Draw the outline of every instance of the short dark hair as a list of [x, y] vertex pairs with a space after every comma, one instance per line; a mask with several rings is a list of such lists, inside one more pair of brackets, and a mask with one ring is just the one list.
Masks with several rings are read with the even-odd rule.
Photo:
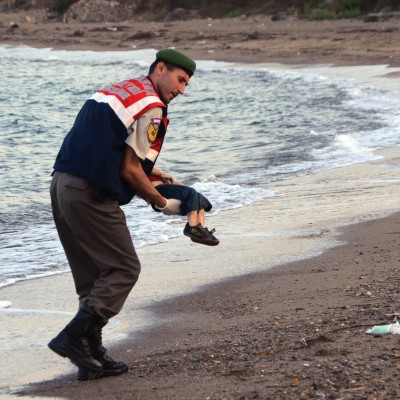
[[148, 75], [151, 75], [154, 71], [155, 70], [158, 63], [163, 62], [166, 66], [169, 71], [173, 71], [174, 70], [178, 67], [168, 62], [162, 61], [164, 60], [156, 59], [150, 66], [149, 68]]

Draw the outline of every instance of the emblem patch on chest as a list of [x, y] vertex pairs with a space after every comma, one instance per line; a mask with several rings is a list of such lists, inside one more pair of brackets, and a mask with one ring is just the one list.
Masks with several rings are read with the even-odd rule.
[[149, 142], [151, 143], [156, 139], [158, 131], [160, 126], [161, 120], [160, 118], [152, 118], [147, 130], [147, 134]]

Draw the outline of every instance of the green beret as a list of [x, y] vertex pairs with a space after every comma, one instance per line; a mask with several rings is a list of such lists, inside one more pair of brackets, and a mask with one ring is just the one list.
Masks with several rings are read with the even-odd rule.
[[158, 59], [174, 65], [183, 69], [190, 77], [194, 74], [196, 67], [196, 63], [191, 58], [176, 50], [167, 48], [159, 50], [156, 54], [156, 58]]

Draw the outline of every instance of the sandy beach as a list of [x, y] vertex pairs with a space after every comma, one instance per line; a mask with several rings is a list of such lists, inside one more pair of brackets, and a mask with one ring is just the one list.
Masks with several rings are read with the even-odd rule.
[[[220, 214], [212, 218], [223, 242], [212, 250], [189, 245], [184, 237], [139, 251], [144, 270], [140, 281], [131, 294], [122, 312], [115, 319], [118, 327], [107, 327], [105, 338], [114, 357], [126, 360], [130, 367], [129, 372], [120, 377], [82, 383], [76, 383], [76, 369], [46, 349], [47, 340], [68, 322], [76, 307], [70, 274], [23, 282], [2, 289], [2, 296], [12, 301], [14, 309], [29, 308], [23, 321], [30, 333], [19, 333], [16, 339], [16, 359], [7, 354], [10, 371], [15, 371], [23, 360], [32, 367], [24, 378], [12, 372], [9, 387], [20, 394], [42, 398], [161, 399], [296, 399], [300, 398], [395, 399], [399, 394], [398, 378], [399, 358], [398, 337], [391, 335], [376, 337], [364, 333], [371, 326], [391, 323], [398, 314], [398, 235], [399, 229], [398, 194], [399, 148], [382, 151], [384, 159], [296, 179], [276, 186], [285, 189], [285, 198], [257, 203], [249, 207]], [[160, 258], [170, 274], [166, 286], [181, 286], [179, 270], [190, 271], [193, 292], [155, 302], [144, 310], [137, 307], [143, 288], [151, 286], [151, 270], [159, 265]], [[228, 280], [218, 280], [218, 272], [233, 265], [245, 267], [261, 266], [264, 271], [235, 276]], [[197, 286], [206, 268], [215, 269], [215, 285]], [[14, 332], [21, 322], [15, 313], [5, 314], [7, 328]], [[122, 333], [123, 340], [112, 341], [114, 331]], [[329, 248], [319, 256], [301, 259], [325, 248]], [[322, 205], [326, 208], [322, 214], [316, 215], [313, 209]], [[143, 315], [154, 327], [139, 324]], [[283, 235], [269, 236], [269, 232], [280, 230]], [[32, 348], [36, 330], [41, 336]], [[50, 309], [53, 313], [41, 314], [37, 311]], [[332, 193], [338, 193], [335, 202], [330, 201]], [[381, 188], [380, 180], [392, 183]], [[20, 385], [33, 382], [21, 390]]]
[[386, 219], [369, 221], [346, 229], [341, 237], [348, 244], [326, 252], [323, 256], [281, 267], [269, 272], [237, 278], [211, 287], [198, 293], [157, 305], [156, 314], [159, 325], [134, 341], [127, 340], [112, 351], [113, 355], [128, 360], [130, 370], [124, 376], [77, 384], [74, 374], [69, 375], [28, 388], [24, 393], [30, 396], [73, 399], [101, 398], [106, 399], [297, 399], [321, 398], [340, 399], [397, 399], [400, 394], [398, 379], [400, 365], [398, 337], [391, 335], [376, 337], [364, 333], [373, 325], [388, 324], [398, 313], [399, 252], [398, 247], [399, 213]]
[[177, 47], [197, 59], [209, 59], [240, 62], [278, 62], [294, 64], [317, 64], [322, 63], [348, 65], [382, 64], [400, 66], [400, 55], [398, 51], [398, 44], [400, 40], [400, 13], [393, 13], [391, 18], [381, 20], [377, 22], [365, 22], [361, 19], [347, 20], [310, 21], [288, 17], [279, 21], [271, 21], [271, 16], [263, 15], [245, 17], [233, 19], [201, 19], [163, 22], [143, 21], [139, 17], [135, 20], [116, 23], [79, 23], [73, 20], [66, 22], [53, 22], [47, 19], [45, 11], [37, 10], [14, 13], [0, 13], [0, 43], [72, 50], [127, 50], [149, 48]]
[[[399, 399], [400, 346], [396, 335], [373, 336], [364, 333], [371, 326], [391, 323], [400, 313], [398, 302], [400, 209], [398, 202], [399, 190], [400, 148], [380, 150], [381, 159], [274, 184], [270, 189], [285, 192], [285, 197], [261, 202], [214, 216], [211, 221], [218, 229], [221, 245], [213, 249], [194, 247], [183, 237], [138, 251], [144, 271], [121, 313], [105, 333], [106, 345], [114, 358], [124, 359], [129, 365], [129, 372], [119, 377], [76, 383], [76, 369], [46, 349], [47, 342], [69, 319], [76, 309], [71, 276], [66, 274], [23, 282], [1, 289], [2, 298], [12, 301], [12, 307], [21, 313], [2, 312], [3, 328], [15, 336], [15, 347], [3, 351], [1, 391], [16, 395], [39, 398], [90, 399], [211, 399]], [[50, 47], [71, 50], [125, 50], [174, 46], [187, 52], [197, 59], [211, 59], [240, 62], [300, 64], [365, 65], [400, 66], [400, 18], [367, 24], [361, 20], [314, 22], [289, 19], [273, 23], [267, 15], [236, 20], [204, 20], [152, 23], [136, 21], [113, 24], [52, 23], [43, 20], [43, 13], [37, 12], [32, 20], [24, 13], [0, 14], [0, 43], [15, 46]], [[151, 284], [151, 270], [161, 258], [170, 272], [166, 286], [180, 286], [179, 269], [192, 270], [192, 289], [174, 298], [164, 287], [165, 298], [144, 309], [137, 306], [142, 288]], [[242, 271], [255, 270], [220, 280], [219, 270], [228, 270], [231, 264], [244, 266]], [[398, 88], [400, 75], [397, 68], [382, 74], [386, 83]], [[205, 268], [215, 272], [214, 284], [201, 285]], [[42, 339], [32, 345], [21, 328], [21, 320], [31, 335]], [[29, 375], [18, 374], [19, 365], [29, 366]], [[16, 23], [19, 28], [11, 28], [10, 22]], [[283, 235], [269, 236], [272, 231]]]

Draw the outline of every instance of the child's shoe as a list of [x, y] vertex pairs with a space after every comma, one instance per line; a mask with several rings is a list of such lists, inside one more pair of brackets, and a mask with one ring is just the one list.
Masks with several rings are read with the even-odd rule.
[[190, 237], [192, 241], [203, 244], [211, 246], [215, 246], [219, 244], [219, 240], [212, 234], [215, 232], [215, 228], [210, 231], [206, 228], [202, 227], [201, 224], [195, 225], [197, 226], [191, 227], [188, 222], [185, 227], [183, 232], [186, 236]]

